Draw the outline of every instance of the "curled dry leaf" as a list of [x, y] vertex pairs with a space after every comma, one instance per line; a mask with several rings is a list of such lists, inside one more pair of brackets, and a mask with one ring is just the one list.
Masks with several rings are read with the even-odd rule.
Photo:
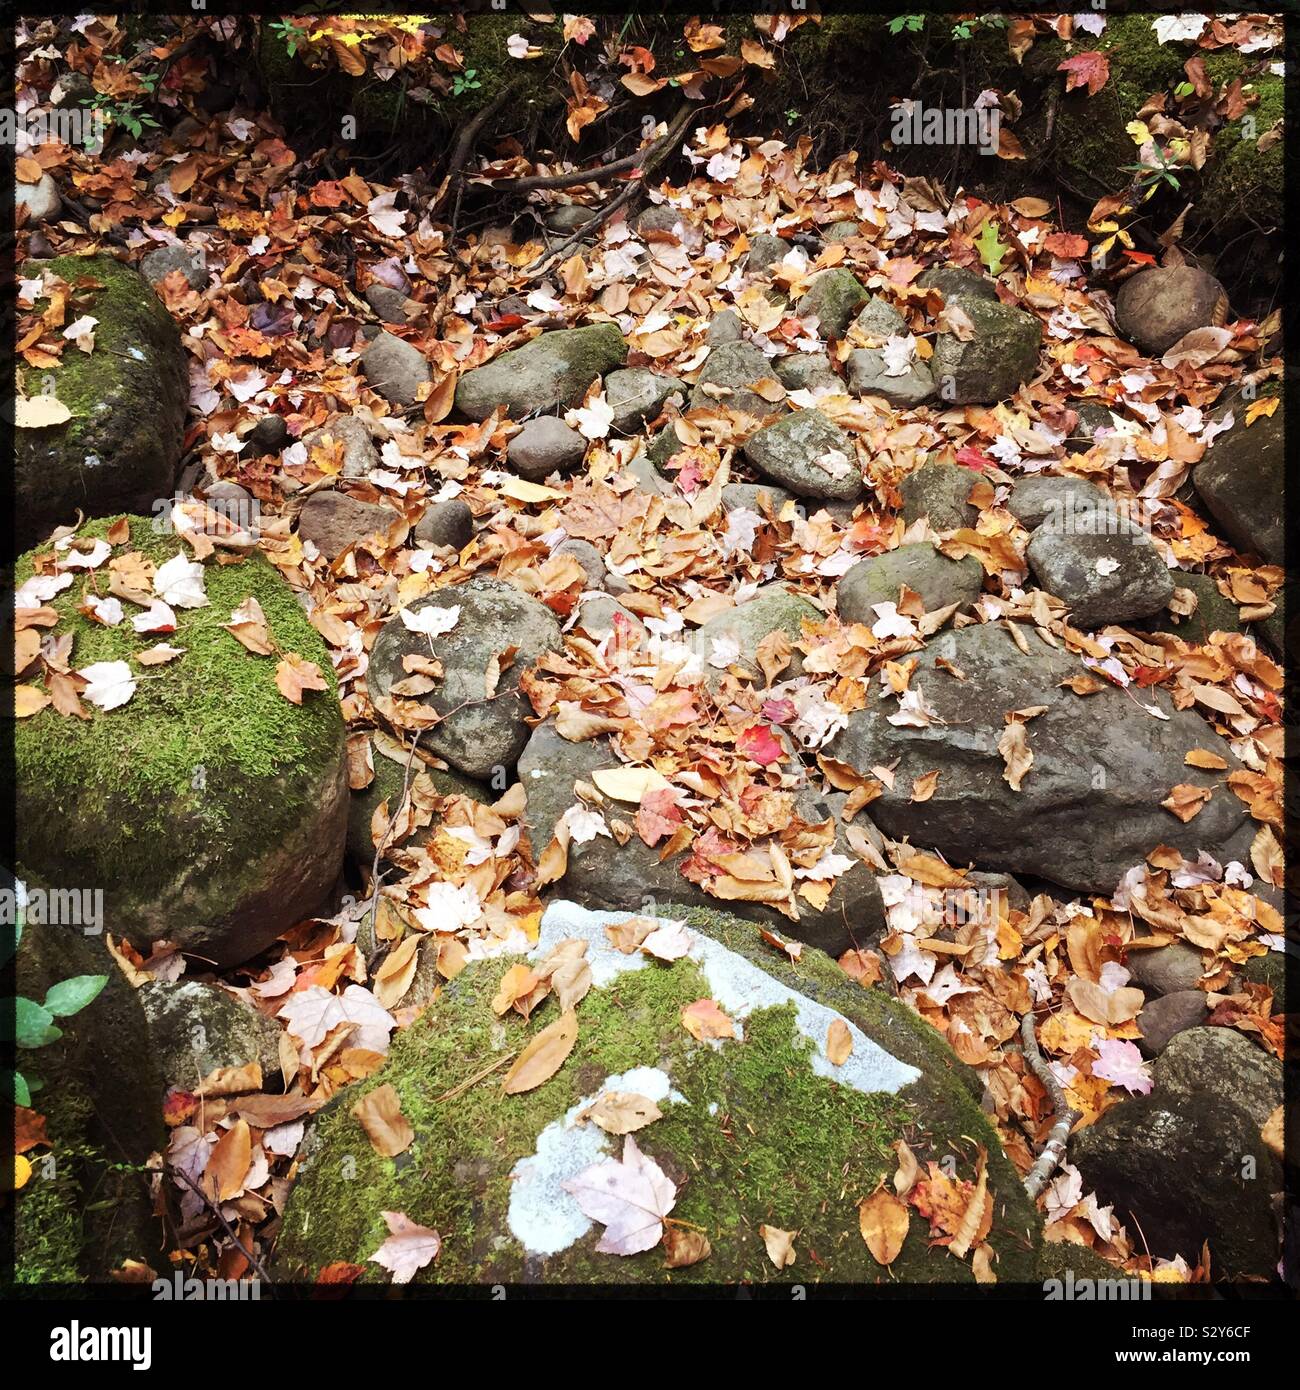
[[764, 1242], [767, 1254], [775, 1267], [779, 1270], [789, 1267], [794, 1264], [796, 1257], [794, 1242], [798, 1232], [790, 1232], [764, 1224], [759, 1226], [759, 1233]]
[[665, 1225], [663, 1240], [666, 1268], [685, 1268], [698, 1263], [708, 1257], [711, 1252], [710, 1242], [703, 1232], [672, 1223]]

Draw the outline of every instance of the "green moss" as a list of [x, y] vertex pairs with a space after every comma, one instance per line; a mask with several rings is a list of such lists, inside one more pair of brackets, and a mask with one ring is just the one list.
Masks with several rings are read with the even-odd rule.
[[59, 1043], [40, 1051], [39, 1060], [25, 1060], [25, 1074], [44, 1083], [33, 1095], [33, 1107], [45, 1116], [50, 1147], [27, 1155], [32, 1165], [32, 1176], [16, 1198], [15, 1222], [14, 1277], [19, 1284], [73, 1283], [81, 1278], [80, 1258], [84, 1240], [81, 1185], [78, 1177], [81, 1166], [98, 1155], [85, 1139], [92, 1111], [89, 1099], [71, 1086], [57, 1084], [63, 1072], [58, 1060], [67, 1045]]
[[[23, 391], [29, 395], [41, 394], [52, 381], [54, 395], [75, 417], [59, 434], [73, 447], [81, 436], [84, 423], [92, 420], [114, 393], [114, 386], [132, 372], [132, 348], [138, 356], [142, 340], [153, 343], [163, 341], [174, 346], [179, 338], [174, 322], [150, 285], [132, 268], [106, 255], [87, 257], [67, 255], [41, 262], [26, 262], [22, 270], [30, 276], [44, 269], [65, 280], [74, 290], [79, 279], [90, 278], [104, 287], [93, 292], [93, 300], [87, 312], [97, 319], [94, 350], [88, 355], [69, 343], [56, 369], [19, 368]], [[43, 313], [49, 301], [41, 298], [35, 307]], [[152, 370], [141, 360], [140, 372]], [[68, 322], [80, 315], [69, 311]], [[151, 383], [154, 392], [160, 383]]]
[[[681, 1007], [709, 993], [703, 977], [689, 960], [627, 972], [581, 1002], [577, 1045], [556, 1075], [531, 1093], [505, 1098], [493, 1062], [502, 1063], [557, 1015], [550, 1003], [528, 1024], [513, 1015], [497, 1021], [487, 1006], [508, 963], [472, 967], [445, 988], [422, 1020], [396, 1040], [389, 1063], [372, 1081], [338, 1098], [314, 1123], [307, 1164], [291, 1197], [276, 1257], [282, 1274], [308, 1278], [333, 1259], [367, 1264], [366, 1279], [386, 1283], [387, 1273], [367, 1261], [388, 1234], [381, 1213], [396, 1210], [438, 1230], [444, 1241], [438, 1263], [420, 1276], [445, 1282], [590, 1281], [708, 1282], [819, 1279], [860, 1282], [970, 1278], [969, 1265], [930, 1248], [924, 1223], [915, 1219], [902, 1255], [888, 1274], [872, 1261], [858, 1232], [856, 1206], [893, 1168], [892, 1140], [905, 1136], [923, 1162], [951, 1155], [960, 1177], [973, 1178], [980, 1146], [988, 1150], [990, 1179], [1000, 1201], [991, 1237], [1002, 1280], [1032, 1278], [1037, 1256], [1034, 1218], [1018, 1181], [938, 1034], [880, 992], [861, 990], [825, 957], [792, 965], [761, 945], [755, 928], [717, 913], [692, 912], [691, 924], [758, 961], [781, 981], [839, 1008], [896, 1055], [926, 1067], [928, 1075], [899, 1095], [861, 1093], [814, 1074], [790, 1007], [757, 1011], [744, 1020], [744, 1041], [697, 1045], [679, 1024]], [[636, 1135], [638, 1144], [678, 1185], [673, 1217], [703, 1228], [714, 1250], [708, 1260], [682, 1271], [665, 1271], [661, 1249], [626, 1258], [596, 1254], [599, 1227], [556, 1257], [526, 1259], [506, 1224], [513, 1166], [535, 1152], [538, 1135], [585, 1096], [598, 1093], [607, 1077], [640, 1066], [662, 1066], [687, 1103], [664, 1102], [662, 1118]], [[391, 1083], [418, 1138], [408, 1153], [389, 1161], [374, 1152], [350, 1110], [362, 1093]], [[776, 1272], [757, 1230], [764, 1223], [799, 1232], [795, 1270]]]
[[[51, 602], [61, 617], [56, 631], [72, 633], [71, 667], [129, 658], [162, 639], [186, 651], [168, 665], [132, 669], [138, 684], [129, 703], [82, 720], [45, 709], [15, 726], [15, 767], [29, 815], [19, 845], [40, 844], [37, 876], [54, 882], [129, 883], [140, 898], [174, 874], [174, 863], [207, 859], [235, 825], [245, 836], [252, 824], [272, 840], [289, 829], [298, 807], [292, 797], [271, 793], [266, 778], [304, 779], [337, 760], [343, 730], [334, 677], [325, 646], [279, 575], [264, 558], [256, 555], [231, 563], [204, 566], [209, 607], [177, 611], [178, 631], [166, 637], [136, 634], [128, 620], [112, 628], [85, 620], [76, 610], [85, 593], [107, 593], [108, 564], [75, 582]], [[284, 699], [275, 685], [276, 658], [254, 656], [220, 627], [249, 595], [260, 601], [276, 646], [318, 664], [330, 690], [306, 695], [301, 708]], [[156, 535], [149, 519], [131, 518], [130, 547], [159, 564], [188, 549], [176, 535]], [[82, 527], [81, 537], [103, 537], [116, 518], [105, 518]], [[27, 553], [15, 567], [18, 584], [32, 575], [35, 551]], [[74, 838], [58, 827], [75, 816], [79, 832]]]

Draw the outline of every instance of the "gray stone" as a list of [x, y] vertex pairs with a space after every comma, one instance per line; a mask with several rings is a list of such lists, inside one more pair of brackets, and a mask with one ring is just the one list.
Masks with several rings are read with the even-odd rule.
[[1074, 399], [1067, 399], [1066, 404], [1076, 412], [1078, 419], [1074, 429], [1064, 442], [1065, 450], [1070, 453], [1085, 453], [1095, 445], [1097, 431], [1114, 431], [1115, 425], [1110, 408], [1097, 401]]
[[892, 305], [877, 295], [872, 295], [857, 317], [856, 326], [863, 332], [872, 338], [883, 339], [894, 336], [900, 336], [908, 333], [907, 324], [901, 313]]
[[47, 172], [35, 184], [23, 183], [15, 180], [15, 209], [27, 209], [27, 225], [33, 225], [47, 221], [57, 216], [61, 208], [61, 197], [57, 184]]
[[1231, 1027], [1205, 1027], [1183, 1032], [1167, 1047], [1155, 1070], [1155, 1080], [1164, 1098], [1179, 1104], [1227, 1086], [1233, 1103], [1243, 1109], [1255, 1125], [1262, 1128], [1282, 1100], [1282, 1064], [1247, 1035]]
[[557, 417], [546, 415], [528, 420], [510, 442], [507, 449], [507, 458], [513, 469], [526, 479], [540, 481], [555, 472], [569, 472], [581, 465], [587, 449], [587, 440]]
[[942, 399], [948, 404], [995, 403], [1010, 396], [1033, 375], [1037, 367], [1042, 328], [1036, 316], [1024, 310], [993, 300], [971, 296], [954, 300], [974, 325], [974, 336], [964, 341], [954, 333], [938, 332], [930, 365]]
[[364, 292], [365, 300], [384, 322], [396, 325], [405, 325], [421, 311], [421, 306], [399, 290], [378, 282], [369, 285]]
[[942, 292], [946, 304], [956, 299], [971, 298], [993, 301], [997, 299], [996, 285], [991, 279], [976, 271], [953, 265], [945, 265], [930, 268], [917, 277], [916, 284], [924, 289], [935, 288]]
[[[773, 414], [777, 407], [746, 387], [773, 375], [770, 363], [760, 349], [748, 342], [734, 341], [712, 348], [699, 374], [690, 399], [690, 406], [716, 408], [721, 405], [738, 412], [760, 417]], [[714, 396], [704, 389], [706, 385], [727, 389], [721, 396]]]
[[290, 433], [288, 426], [283, 417], [277, 414], [269, 414], [260, 418], [246, 437], [255, 452], [253, 457], [259, 457], [266, 454], [277, 453], [289, 443]]
[[459, 497], [431, 503], [415, 527], [414, 538], [420, 546], [448, 547], [460, 551], [473, 537], [473, 513], [467, 504]]
[[758, 471], [799, 495], [851, 501], [863, 494], [862, 476], [853, 440], [821, 411], [811, 408], [792, 412], [752, 434], [744, 445], [745, 457]]
[[193, 1093], [206, 1075], [219, 1068], [233, 1068], [255, 1062], [261, 1065], [264, 1082], [279, 1076], [279, 1041], [282, 1029], [273, 1019], [217, 986], [183, 979], [173, 982], [151, 982], [140, 987], [139, 998], [147, 1022], [149, 1048], [166, 1082]]
[[975, 601], [981, 591], [984, 572], [978, 560], [969, 555], [957, 561], [944, 556], [929, 543], [905, 544], [891, 551], [861, 560], [843, 575], [837, 586], [837, 605], [841, 620], [871, 625], [878, 620], [872, 605], [887, 602], [897, 603], [902, 584], [919, 594], [928, 613], [955, 604], [964, 607]]
[[790, 391], [803, 390], [814, 391], [827, 388], [842, 392], [844, 386], [826, 354], [821, 352], [811, 353], [796, 352], [773, 360], [772, 366], [777, 380]]
[[552, 552], [553, 557], [568, 555], [573, 557], [583, 569], [587, 577], [589, 589], [604, 589], [607, 573], [603, 555], [589, 541], [578, 538], [569, 538], [557, 544]]
[[1286, 488], [1284, 413], [1280, 407], [1272, 416], [1259, 419], [1248, 427], [1241, 416], [1233, 429], [1217, 437], [1192, 473], [1194, 486], [1215, 524], [1237, 549], [1256, 553], [1271, 564], [1285, 564], [1285, 516], [1284, 499]]
[[1110, 496], [1094, 483], [1079, 477], [1037, 474], [1017, 480], [1012, 487], [1006, 503], [1007, 510], [1031, 532], [1050, 520], [1055, 520], [1064, 525], [1066, 518], [1081, 512], [1089, 514], [1111, 509]]
[[418, 389], [431, 380], [430, 368], [422, 353], [412, 344], [382, 331], [361, 354], [362, 369], [371, 387], [392, 404], [408, 408], [416, 403]]
[[[398, 816], [408, 783], [406, 766], [376, 751], [373, 755], [374, 776], [369, 786], [350, 794], [346, 847], [349, 858], [368, 869], [373, 865], [376, 848], [371, 830], [374, 813], [386, 800], [389, 821]], [[495, 799], [495, 794], [485, 785], [449, 769], [433, 769], [417, 758], [412, 764], [410, 781], [420, 774], [427, 776], [439, 796], [463, 795], [485, 804]], [[401, 848], [415, 841], [423, 843], [435, 830], [441, 818], [436, 814], [429, 826], [389, 838], [384, 853]]]
[[819, 334], [824, 338], [842, 338], [858, 309], [869, 297], [854, 274], [841, 267], [834, 267], [817, 274], [811, 281], [808, 289], [794, 306], [794, 315], [800, 319], [809, 318], [816, 320]]
[[[847, 728], [828, 746], [828, 753], [865, 773], [877, 765], [895, 766], [895, 784], [872, 803], [871, 817], [886, 834], [936, 847], [954, 863], [1042, 877], [1069, 888], [1110, 893], [1125, 873], [1159, 844], [1171, 845], [1193, 861], [1202, 847], [1213, 853], [1245, 824], [1242, 808], [1222, 785], [1224, 774], [1185, 766], [1184, 755], [1193, 748], [1210, 750], [1235, 767], [1228, 745], [1193, 711], [1176, 709], [1162, 690], [1143, 690], [1143, 703], [1154, 704], [1165, 718], [1153, 717], [1123, 691], [1108, 685], [1092, 696], [1079, 697], [1060, 684], [1083, 669], [1075, 658], [1032, 637], [1027, 655], [1000, 626], [971, 625], [930, 638], [909, 682], [935, 713], [922, 728], [888, 723], [898, 705], [872, 685], [865, 708], [850, 715]], [[1038, 705], [1049, 708], [1026, 724], [1027, 744], [1035, 759], [1016, 792], [1004, 778], [1006, 764], [998, 748], [1007, 712]], [[1192, 821], [1182, 824], [1159, 804], [1181, 782], [1213, 789], [1212, 798]], [[910, 800], [914, 780], [936, 770], [941, 773], [934, 796], [921, 804]], [[965, 675], [962, 681], [937, 663], [942, 659]]]
[[[819, 912], [801, 901], [798, 922], [760, 904], [724, 902], [682, 875], [683, 853], [660, 861], [661, 846], [651, 849], [636, 834], [622, 847], [611, 836], [597, 835], [584, 843], [570, 843], [566, 872], [557, 889], [585, 906], [641, 911], [648, 897], [662, 910], [671, 903], [730, 911], [837, 956], [854, 945], [865, 945], [880, 935], [884, 926], [883, 901], [874, 875], [859, 861], [837, 880], [826, 907]], [[574, 743], [562, 739], [549, 719], [536, 727], [519, 761], [519, 779], [527, 795], [526, 822], [535, 857], [540, 856], [553, 837], [557, 823], [578, 800], [574, 785], [577, 780], [589, 781], [594, 770], [621, 766], [606, 737]], [[829, 803], [809, 787], [797, 791], [792, 810], [806, 820], [821, 824], [833, 813]], [[609, 809], [613, 815], [630, 820], [635, 808], [612, 803]], [[855, 859], [840, 830], [834, 852]]]
[[764, 510], [759, 497], [765, 497], [773, 515], [778, 514], [787, 501], [794, 500], [794, 495], [784, 489], [765, 483], [754, 484], [734, 483], [723, 486], [721, 500], [724, 511], [730, 511], [742, 508], [764, 514]]
[[[445, 675], [432, 692], [414, 698], [443, 718], [423, 736], [422, 746], [468, 776], [485, 782], [514, 764], [529, 737], [525, 717], [532, 708], [519, 690], [520, 678], [545, 651], [562, 651], [562, 636], [553, 614], [544, 604], [501, 580], [478, 578], [439, 589], [409, 607], [417, 615], [431, 608], [461, 610], [453, 628], [431, 639], [406, 627], [399, 614], [388, 621], [374, 643], [368, 674], [369, 692], [381, 715], [392, 686], [407, 677], [401, 659], [408, 654], [434, 655], [442, 664]], [[517, 649], [512, 663], [500, 672], [493, 698], [484, 696], [489, 667], [511, 648]]]
[[1172, 570], [1170, 574], [1176, 588], [1191, 590], [1197, 601], [1195, 612], [1183, 618], [1166, 610], [1141, 624], [1143, 630], [1173, 634], [1190, 643], [1204, 644], [1216, 630], [1235, 634], [1245, 632], [1247, 625], [1242, 622], [1238, 605], [1220, 592], [1213, 576]]
[[1202, 952], [1184, 942], [1178, 941], [1165, 946], [1149, 949], [1128, 951], [1126, 962], [1133, 983], [1154, 994], [1171, 994], [1195, 989], [1202, 975]]
[[621, 615], [643, 642], [649, 636], [640, 619], [611, 596], [602, 594], [584, 600], [580, 607], [576, 626], [584, 630], [594, 639], [602, 640], [614, 632], [616, 615]]
[[656, 374], [642, 368], [614, 370], [604, 380], [604, 390], [607, 403], [614, 412], [613, 429], [620, 433], [633, 433], [645, 423], [656, 418], [667, 400], [674, 392], [684, 392], [682, 384], [674, 378]]
[[651, 231], [658, 232], [673, 233], [678, 223], [684, 222], [685, 216], [681, 211], [667, 204], [648, 206], [636, 218], [636, 230], [643, 235]]
[[[78, 511], [91, 518], [123, 513], [152, 514], [156, 500], [173, 493], [184, 436], [188, 396], [188, 362], [175, 321], [140, 272], [107, 256], [62, 257], [39, 265], [28, 261], [19, 272], [28, 278], [45, 271], [72, 283], [83, 277], [103, 287], [85, 292], [81, 308], [98, 319], [91, 354], [69, 349], [55, 368], [17, 367], [17, 382], [29, 397], [50, 392], [70, 409], [72, 418], [59, 425], [15, 430], [13, 516], [18, 548], [29, 545], [58, 525], [76, 523]], [[41, 298], [35, 308], [42, 314], [49, 304]]]
[[309, 496], [299, 515], [298, 534], [305, 541], [311, 541], [325, 558], [331, 562], [344, 551], [372, 534], [385, 532], [399, 517], [398, 513], [386, 505], [361, 501], [335, 491], [322, 491]]
[[626, 471], [634, 480], [638, 491], [664, 497], [674, 496], [676, 490], [672, 484], [655, 466], [645, 451], [638, 451], [627, 466]]
[[1227, 310], [1226, 295], [1221, 284], [1212, 276], [1192, 265], [1164, 269], [1154, 268], [1140, 271], [1123, 282], [1116, 297], [1116, 323], [1122, 335], [1152, 356], [1161, 355], [1188, 333], [1196, 328], [1223, 323]]
[[858, 222], [850, 220], [832, 223], [824, 227], [822, 231], [823, 241], [832, 244], [852, 239], [860, 234], [861, 228]]
[[711, 346], [717, 346], [726, 343], [740, 341], [742, 330], [742, 322], [736, 311], [728, 309], [720, 312], [712, 320], [706, 334], [706, 342]]
[[[1154, 1066], [1154, 1092], [1115, 1106], [1071, 1141], [1071, 1159], [1103, 1202], [1114, 1203], [1117, 1218], [1141, 1230], [1147, 1247], [1167, 1258], [1180, 1254], [1193, 1263], [1207, 1240], [1214, 1266], [1223, 1277], [1273, 1278], [1280, 1248], [1272, 1201], [1283, 1180], [1279, 1165], [1260, 1137], [1261, 1126], [1283, 1098], [1282, 1067], [1243, 1035], [1227, 1028], [1195, 1028], [1176, 1034]], [[1253, 1178], [1243, 1181], [1243, 1164], [1249, 1159], [1255, 1164]]]
[[586, 225], [595, 215], [594, 209], [575, 203], [570, 202], [556, 205], [547, 210], [544, 216], [544, 222], [547, 229], [554, 232], [570, 233]]
[[746, 257], [745, 268], [750, 274], [764, 271], [785, 258], [792, 248], [789, 242], [770, 234], [760, 233], [750, 238], [750, 247]]
[[351, 415], [338, 415], [326, 425], [310, 432], [303, 439], [303, 443], [310, 449], [323, 444], [330, 447], [342, 444], [343, 448], [341, 477], [349, 482], [367, 479], [372, 469], [379, 466], [380, 459], [367, 428], [361, 420]]
[[202, 252], [192, 252], [184, 246], [175, 245], [161, 247], [145, 255], [141, 262], [142, 273], [155, 286], [173, 271], [181, 271], [192, 289], [199, 290], [204, 288], [208, 281], [205, 258]]
[[1027, 550], [1028, 565], [1043, 589], [1066, 602], [1072, 624], [1087, 630], [1149, 616], [1162, 610], [1173, 596], [1174, 581], [1160, 553], [1145, 531], [1113, 512], [1093, 517], [1102, 526], [1111, 523], [1116, 529], [1087, 534], [1071, 530], [1060, 532], [1051, 520], [1033, 532]]
[[979, 480], [979, 474], [961, 465], [930, 462], [905, 478], [899, 487], [903, 499], [902, 516], [908, 526], [926, 516], [935, 532], [947, 532], [958, 528], [973, 526], [978, 519], [978, 509], [967, 501], [972, 489]]
[[846, 359], [845, 374], [849, 390], [855, 395], [870, 395], [880, 397], [892, 405], [904, 408], [913, 408], [931, 400], [935, 394], [935, 381], [928, 364], [915, 359], [901, 375], [889, 375], [883, 350], [875, 348], [855, 349]]
[[585, 327], [544, 333], [524, 346], [505, 353], [484, 366], [465, 373], [458, 382], [455, 398], [456, 407], [472, 420], [481, 421], [502, 405], [514, 419], [579, 404], [593, 381], [626, 362], [628, 346], [614, 323], [602, 323]]
[[1153, 998], [1140, 1010], [1137, 1021], [1143, 1035], [1138, 1041], [1139, 1048], [1145, 1057], [1152, 1058], [1163, 1052], [1169, 1043], [1177, 1034], [1204, 1024], [1208, 1013], [1208, 998], [1204, 992], [1197, 990], [1186, 990]]
[[[742, 670], [760, 683], [765, 681], [757, 659], [758, 649], [763, 639], [774, 631], [782, 631], [794, 642], [801, 636], [802, 621], [818, 622], [826, 616], [809, 599], [779, 583], [762, 586], [752, 598], [712, 617], [688, 638], [689, 646], [703, 661], [706, 681], [713, 687], [721, 682], [724, 671], [711, 663], [715, 640], [732, 641], [738, 644], [738, 655], [731, 665]], [[789, 664], [778, 679], [787, 681], [802, 673], [802, 664], [798, 651], [794, 650]]]

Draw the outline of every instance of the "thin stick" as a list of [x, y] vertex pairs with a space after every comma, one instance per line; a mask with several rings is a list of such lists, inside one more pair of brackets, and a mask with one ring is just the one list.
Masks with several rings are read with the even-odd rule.
[[201, 1188], [184, 1170], [167, 1164], [169, 1172], [182, 1179], [189, 1188], [199, 1197], [216, 1218], [232, 1241], [254, 1269], [262, 1281], [271, 1286], [274, 1282], [254, 1254], [244, 1246], [221, 1211]]
[[1047, 1091], [1057, 1117], [1049, 1134], [1047, 1142], [1023, 1183], [1030, 1199], [1036, 1199], [1064, 1157], [1069, 1132], [1080, 1117], [1079, 1113], [1067, 1106], [1062, 1088], [1042, 1055], [1036, 1038], [1033, 1012], [1031, 1008], [1022, 1019], [1021, 1036], [1025, 1057], [1031, 1069]]
[[526, 281], [537, 279], [559, 261], [572, 247], [598, 229], [639, 192], [655, 169], [666, 157], [683, 133], [695, 110], [694, 105], [686, 101], [679, 110], [667, 132], [645, 152], [639, 175], [624, 190], [574, 233], [549, 252], [533, 271], [526, 277]]
[[487, 1067], [443, 1094], [435, 1098], [435, 1103], [439, 1103], [456, 1098], [507, 1063], [516, 1056], [516, 1052], [512, 1051], [497, 1060]]

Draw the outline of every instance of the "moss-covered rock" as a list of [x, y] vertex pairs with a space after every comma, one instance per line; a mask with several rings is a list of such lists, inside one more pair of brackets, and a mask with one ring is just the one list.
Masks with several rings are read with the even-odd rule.
[[[328, 652], [284, 580], [257, 554], [203, 568], [208, 607], [176, 608], [177, 630], [166, 638], [184, 654], [164, 665], [141, 668], [134, 658], [161, 638], [134, 632], [129, 616], [113, 627], [89, 621], [76, 611], [85, 593], [107, 593], [110, 560], [91, 572], [73, 571], [73, 583], [49, 600], [60, 620], [45, 636], [72, 635], [69, 663], [74, 670], [102, 662], [126, 662], [137, 685], [130, 701], [108, 711], [86, 706], [87, 719], [62, 715], [50, 706], [17, 723], [14, 739], [18, 794], [24, 809], [16, 840], [23, 877], [55, 887], [103, 888], [106, 929], [137, 941], [165, 938], [220, 964], [243, 960], [321, 905], [341, 864], [347, 811], [344, 729]], [[276, 687], [277, 658], [254, 656], [221, 626], [251, 596], [259, 601], [276, 648], [316, 664], [329, 687], [292, 704]], [[157, 534], [149, 519], [130, 519], [129, 542], [114, 547], [114, 558], [135, 552], [157, 567], [187, 549], [175, 534]], [[104, 539], [114, 518], [86, 524], [77, 535], [85, 540]], [[33, 575], [36, 551], [20, 557], [16, 577], [20, 584]], [[142, 610], [126, 601], [128, 615]]]
[[455, 403], [458, 410], [475, 420], [483, 420], [495, 409], [503, 405], [516, 420], [529, 414], [579, 403], [591, 383], [627, 360], [627, 345], [615, 323], [603, 323], [580, 328], [549, 332], [483, 366], [463, 374], [456, 387]]
[[[891, 1143], [904, 1137], [924, 1166], [932, 1161], [968, 1184], [974, 1180], [981, 1148], [987, 1155], [993, 1269], [1002, 1282], [1031, 1279], [1037, 1272], [1039, 1230], [1032, 1206], [965, 1081], [968, 1075], [936, 1033], [881, 990], [862, 990], [816, 952], [794, 963], [763, 946], [753, 926], [711, 912], [689, 914], [690, 952], [671, 963], [614, 950], [603, 930], [622, 916], [552, 904], [533, 958], [541, 960], [563, 939], [583, 939], [595, 987], [577, 1006], [577, 1042], [552, 1077], [525, 1094], [504, 1095], [500, 1078], [513, 1055], [560, 1015], [549, 1000], [526, 1022], [511, 1011], [498, 1020], [490, 1003], [510, 960], [473, 965], [445, 987], [423, 1018], [397, 1040], [387, 1066], [363, 1087], [347, 1092], [315, 1119], [304, 1165], [286, 1211], [275, 1263], [283, 1276], [312, 1278], [324, 1264], [340, 1259], [366, 1264], [365, 1280], [388, 1278], [368, 1260], [388, 1235], [382, 1212], [399, 1212], [441, 1233], [442, 1254], [416, 1277], [422, 1281], [485, 1283], [525, 1281], [662, 1283], [808, 1281], [868, 1283], [971, 1279], [970, 1263], [931, 1243], [929, 1226], [914, 1212], [902, 1252], [889, 1271], [874, 1263], [859, 1232], [857, 1207], [897, 1166]], [[624, 1142], [577, 1118], [584, 1106], [612, 1088], [650, 1096], [663, 1114], [633, 1137], [677, 1188], [670, 1219], [707, 1236], [712, 1252], [696, 1265], [669, 1271], [661, 1246], [624, 1257], [596, 1251], [601, 1233], [562, 1184], [623, 1150]], [[360, 1095], [380, 1085], [392, 1085], [417, 1139], [396, 1162], [376, 1154], [350, 1111]], [[736, 1039], [697, 1043], [681, 1024], [684, 1007], [711, 997], [736, 1021]], [[779, 1272], [765, 1253], [762, 1224], [795, 1232], [795, 1262]], [[825, 1058], [826, 1032], [836, 1017], [849, 1029], [854, 1051], [839, 1068]]]
[[800, 496], [851, 502], [863, 495], [863, 481], [853, 441], [835, 422], [816, 408], [806, 408], [788, 413], [751, 435], [744, 445], [745, 457], [761, 474]]
[[186, 360], [175, 323], [146, 279], [133, 269], [107, 256], [63, 256], [49, 261], [25, 263], [21, 274], [30, 279], [43, 272], [66, 281], [73, 293], [67, 322], [84, 314], [95, 318], [93, 351], [87, 354], [69, 342], [57, 368], [19, 368], [19, 384], [26, 395], [52, 394], [72, 412], [64, 424], [15, 432], [15, 511], [19, 546], [30, 544], [57, 525], [75, 521], [77, 512], [94, 518], [124, 511], [150, 512], [156, 499], [170, 495], [181, 451], [188, 390]]
[[850, 322], [869, 296], [857, 278], [849, 271], [840, 267], [834, 267], [819, 274], [812, 281], [808, 289], [795, 305], [794, 314], [800, 318], [814, 318], [820, 335], [825, 338], [841, 338]]
[[1033, 313], [976, 295], [955, 299], [974, 327], [974, 335], [965, 341], [954, 333], [940, 332], [936, 337], [930, 368], [942, 399], [949, 403], [993, 403], [1011, 396], [1036, 370], [1041, 339], [1041, 326]]

